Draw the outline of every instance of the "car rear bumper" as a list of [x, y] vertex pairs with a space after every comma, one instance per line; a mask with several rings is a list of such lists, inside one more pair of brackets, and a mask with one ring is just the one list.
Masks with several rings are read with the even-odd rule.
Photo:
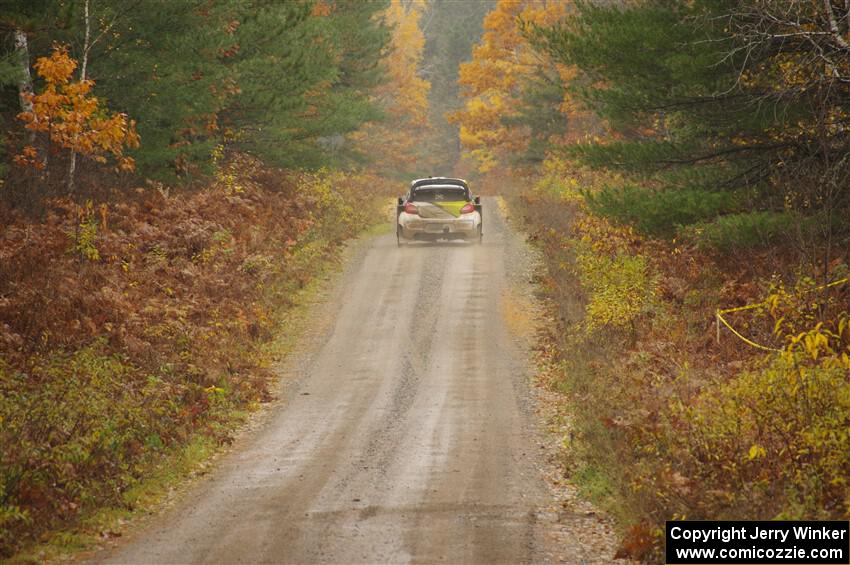
[[402, 236], [408, 239], [433, 240], [442, 239], [468, 239], [477, 235], [480, 222], [480, 217], [477, 213], [465, 215], [459, 218], [444, 219], [440, 218], [424, 218], [414, 215], [403, 213], [399, 216], [399, 224]]

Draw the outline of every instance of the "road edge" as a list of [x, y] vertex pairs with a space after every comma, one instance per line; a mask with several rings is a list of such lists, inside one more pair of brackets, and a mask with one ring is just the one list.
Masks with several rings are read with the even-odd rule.
[[538, 458], [543, 467], [538, 470], [546, 483], [552, 504], [543, 512], [544, 522], [550, 526], [544, 534], [544, 547], [537, 548], [550, 562], [629, 565], [632, 561], [615, 558], [618, 542], [614, 520], [581, 495], [579, 487], [574, 484], [563, 464], [570, 450], [569, 400], [551, 388], [547, 375], [551, 370], [545, 351], [547, 345], [545, 336], [548, 326], [546, 300], [540, 288], [540, 281], [546, 267], [540, 252], [527, 238], [528, 234], [522, 223], [513, 219], [512, 210], [507, 200], [501, 196], [495, 196], [500, 218], [508, 228], [505, 233], [512, 239], [509, 246], [516, 247], [517, 263], [520, 267], [509, 278], [509, 291], [503, 298], [501, 306], [506, 325], [526, 355], [530, 374], [528, 384], [532, 434], [543, 456]]
[[86, 562], [105, 552], [110, 552], [138, 537], [156, 520], [183, 501], [187, 494], [199, 487], [222, 459], [240, 448], [268, 419], [283, 404], [292, 379], [283, 369], [288, 364], [314, 346], [311, 334], [338, 297], [346, 275], [372, 240], [388, 232], [389, 223], [382, 217], [340, 246], [338, 250], [323, 259], [309, 282], [291, 296], [291, 304], [283, 308], [275, 336], [266, 346], [275, 377], [269, 384], [270, 401], [235, 410], [230, 415], [229, 443], [215, 443], [212, 438], [200, 436], [172, 450], [151, 466], [145, 478], [131, 488], [138, 503], [132, 508], [104, 507], [96, 510], [72, 527], [53, 531], [44, 539], [26, 547], [1, 563], [15, 564], [71, 562]]

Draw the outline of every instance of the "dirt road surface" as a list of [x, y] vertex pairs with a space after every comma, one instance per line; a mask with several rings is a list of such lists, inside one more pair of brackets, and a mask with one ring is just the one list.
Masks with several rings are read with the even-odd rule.
[[527, 356], [506, 323], [502, 304], [512, 285], [528, 281], [528, 249], [506, 226], [493, 200], [485, 201], [485, 244], [419, 244], [398, 248], [393, 235], [371, 238], [352, 253], [336, 290], [316, 315], [315, 330], [281, 371], [284, 384], [279, 403], [271, 408], [262, 426], [237, 444], [203, 483], [190, 490], [174, 508], [137, 535], [96, 556], [94, 561], [113, 563], [315, 563], [516, 563], [609, 561], [608, 546], [587, 538], [587, 513], [560, 507], [553, 514], [553, 493], [543, 478], [544, 458], [536, 430]]

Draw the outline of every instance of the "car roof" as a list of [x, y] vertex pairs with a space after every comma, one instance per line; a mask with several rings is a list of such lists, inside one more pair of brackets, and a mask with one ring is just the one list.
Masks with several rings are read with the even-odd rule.
[[464, 179], [444, 177], [427, 177], [429, 178], [417, 179], [411, 182], [410, 190], [425, 186], [435, 185], [452, 186], [459, 186], [469, 190], [468, 184]]

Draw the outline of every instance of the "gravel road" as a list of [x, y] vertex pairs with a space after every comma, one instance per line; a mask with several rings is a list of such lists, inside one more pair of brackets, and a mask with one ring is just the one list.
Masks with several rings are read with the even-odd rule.
[[543, 477], [546, 465], [534, 422], [534, 399], [526, 354], [505, 319], [502, 303], [517, 278], [527, 280], [528, 249], [506, 226], [493, 200], [486, 200], [484, 245], [419, 243], [397, 249], [394, 235], [374, 237], [349, 254], [345, 271], [325, 305], [316, 309], [314, 328], [281, 371], [283, 385], [280, 402], [268, 409], [261, 426], [238, 440], [232, 452], [221, 459], [207, 479], [183, 495], [179, 503], [136, 535], [93, 557], [97, 563], [253, 563], [266, 562], [385, 563], [389, 562], [516, 563], [552, 561], [565, 547], [551, 548], [552, 538], [569, 545], [564, 560], [583, 563], [600, 552], [579, 539], [552, 535], [560, 519], [551, 511], [554, 493]]

